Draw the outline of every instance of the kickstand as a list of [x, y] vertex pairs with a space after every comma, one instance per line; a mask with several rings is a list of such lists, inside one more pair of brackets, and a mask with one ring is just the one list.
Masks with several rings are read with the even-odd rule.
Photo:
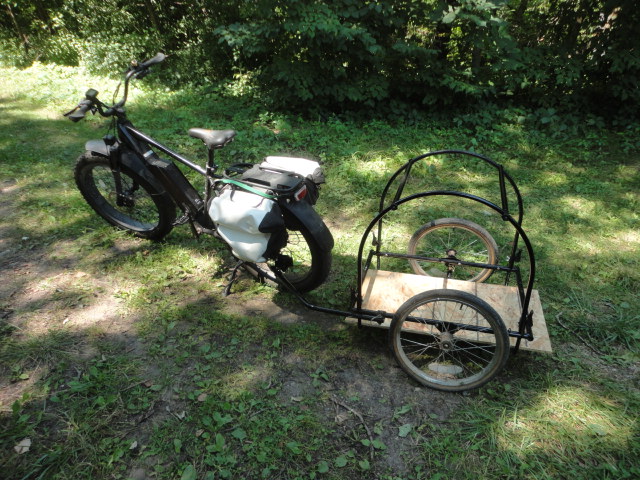
[[230, 279], [229, 282], [226, 286], [223, 293], [223, 296], [226, 297], [231, 294], [231, 289], [233, 284], [236, 280], [237, 279], [238, 271], [243, 264], [246, 263], [242, 260], [240, 260], [234, 267], [231, 273]]

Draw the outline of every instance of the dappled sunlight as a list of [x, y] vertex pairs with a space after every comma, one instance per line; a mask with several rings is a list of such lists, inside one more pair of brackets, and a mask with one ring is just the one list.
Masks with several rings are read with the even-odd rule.
[[271, 382], [274, 377], [274, 366], [267, 364], [258, 365], [254, 364], [245, 364], [238, 370], [223, 376], [219, 379], [220, 381], [218, 388], [223, 396], [231, 400], [236, 400], [241, 398], [246, 395], [259, 389], [267, 389], [271, 387]]
[[94, 326], [98, 326], [110, 331], [115, 321], [120, 319], [120, 301], [109, 293], [111, 283], [81, 271], [72, 271], [53, 272], [43, 280], [37, 280], [27, 283], [12, 296], [15, 313], [19, 314], [19, 323], [22, 335], [28, 335], [41, 334], [51, 329], [64, 328], [72, 330]]
[[601, 455], [614, 455], [629, 449], [638, 430], [637, 417], [629, 414], [628, 407], [610, 398], [583, 388], [569, 385], [559, 385], [537, 395], [536, 400], [530, 404], [505, 413], [495, 428], [496, 442], [500, 449], [516, 454], [526, 463], [528, 455], [543, 453], [564, 461], [589, 463], [594, 461], [594, 454], [602, 461]]
[[636, 230], [629, 230], [625, 229], [617, 232], [610, 238], [616, 242], [616, 247], [619, 251], [626, 252], [631, 252], [638, 253], [638, 249], [640, 249], [640, 231]]
[[598, 215], [598, 209], [602, 206], [595, 200], [576, 195], [565, 195], [558, 200], [562, 209], [563, 206], [566, 212], [570, 212], [577, 218], [588, 220], [592, 220], [594, 215]]
[[[41, 66], [25, 71], [25, 93], [0, 97], [0, 150], [2, 169], [0, 207], [0, 352], [7, 361], [0, 380], [0, 420], [11, 428], [10, 442], [32, 437], [36, 457], [18, 456], [25, 465], [55, 449], [77, 453], [77, 464], [61, 456], [61, 466], [104, 461], [122, 467], [155, 462], [164, 469], [147, 474], [179, 478], [185, 462], [212, 461], [211, 453], [225, 453], [242, 463], [280, 448], [294, 456], [310, 434], [327, 443], [328, 450], [312, 450], [312, 463], [323, 460], [335, 476], [364, 473], [358, 461], [368, 458], [373, 468], [363, 474], [380, 475], [387, 459], [397, 459], [418, 476], [452, 462], [454, 475], [469, 465], [496, 477], [549, 478], [575, 465], [593, 474], [597, 463], [625, 464], [636, 446], [637, 298], [640, 237], [638, 229], [637, 155], [603, 159], [538, 134], [534, 139], [523, 127], [500, 126], [480, 152], [504, 163], [524, 195], [524, 229], [533, 244], [538, 264], [537, 281], [556, 355], [549, 359], [514, 356], [499, 379], [471, 395], [452, 395], [417, 387], [394, 363], [383, 331], [367, 332], [342, 324], [337, 317], [305, 310], [292, 296], [257, 283], [243, 273], [226, 299], [221, 296], [234, 262], [226, 246], [208, 236], [193, 240], [187, 226], [175, 228], [163, 243], [136, 239], [105, 225], [74, 188], [73, 163], [87, 139], [106, 134], [106, 124], [95, 116], [76, 126], [58, 116], [92, 86], [108, 101], [115, 82]], [[219, 156], [222, 166], [282, 152], [323, 159], [327, 178], [316, 207], [336, 238], [329, 282], [308, 295], [317, 305], [348, 309], [358, 247], [365, 228], [377, 213], [380, 195], [389, 177], [409, 159], [433, 149], [472, 145], [474, 133], [445, 124], [393, 125], [375, 120], [360, 124], [334, 118], [312, 122], [267, 112], [244, 91], [226, 93], [223, 87], [172, 92], [149, 86], [134, 92], [131, 114], [156, 137], [203, 160], [205, 149], [185, 134], [188, 127], [235, 128], [239, 136]], [[486, 205], [455, 197], [431, 197], [403, 205], [385, 218], [382, 248], [405, 254], [411, 237], [426, 222], [445, 217], [463, 218], [485, 227], [496, 240], [502, 265], [510, 254], [514, 228]], [[438, 156], [417, 163], [403, 195], [437, 189], [468, 191], [501, 205], [496, 171], [475, 161], [465, 162]], [[387, 450], [365, 447], [368, 427], [374, 440], [384, 440]], [[458, 421], [469, 435], [461, 442], [451, 442]], [[299, 419], [301, 413], [323, 425], [310, 431]], [[582, 352], [568, 360], [559, 356], [568, 346]], [[283, 416], [300, 435], [294, 438], [279, 422]], [[406, 259], [393, 259], [398, 270], [412, 271]], [[63, 76], [60, 90], [52, 88], [54, 74]], [[595, 358], [583, 342], [604, 353]], [[456, 448], [469, 463], [456, 463]], [[535, 378], [541, 370], [547, 372], [547, 383]], [[494, 274], [488, 282], [501, 282], [505, 275]], [[519, 470], [511, 468], [510, 459], [520, 460]], [[510, 213], [516, 212], [509, 185]], [[340, 471], [336, 460], [351, 462]], [[11, 417], [11, 406], [16, 399], [16, 418]], [[87, 428], [79, 437], [72, 429]], [[432, 450], [439, 440], [445, 448]]]
[[541, 186], [554, 188], [565, 187], [571, 182], [568, 176], [565, 172], [546, 171], [541, 174], [539, 184]]

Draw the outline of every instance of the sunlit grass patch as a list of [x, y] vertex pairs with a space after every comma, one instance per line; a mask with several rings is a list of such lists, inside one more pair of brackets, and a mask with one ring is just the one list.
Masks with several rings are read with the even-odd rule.
[[512, 478], [541, 479], [570, 478], [584, 479], [597, 478], [631, 478], [640, 472], [632, 461], [640, 452], [636, 437], [638, 425], [632, 406], [616, 399], [608, 393], [593, 392], [588, 385], [551, 386], [538, 392], [528, 399], [522, 392], [515, 392], [506, 384], [499, 395], [500, 402], [493, 404], [483, 400], [476, 400], [466, 408], [453, 430], [439, 426], [421, 430], [434, 432], [435, 437], [424, 437], [423, 454], [433, 466], [448, 464], [450, 473], [446, 478], [464, 479], [481, 478]]
[[501, 418], [502, 424], [496, 431], [496, 442], [499, 448], [516, 453], [526, 462], [527, 455], [544, 452], [545, 456], [556, 457], [559, 463], [567, 462], [572, 463], [579, 461], [585, 462], [592, 461], [593, 454], [602, 454], [606, 456], [630, 449], [637, 429], [637, 418], [629, 414], [627, 407], [614, 400], [578, 387], [565, 386], [549, 389], [537, 395], [532, 405], [517, 410], [511, 419]]

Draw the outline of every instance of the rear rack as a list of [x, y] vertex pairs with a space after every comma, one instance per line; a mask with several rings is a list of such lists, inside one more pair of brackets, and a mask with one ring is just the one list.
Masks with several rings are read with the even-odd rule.
[[304, 181], [302, 176], [293, 172], [279, 169], [271, 166], [265, 167], [259, 164], [253, 164], [239, 163], [231, 166], [225, 169], [223, 178], [215, 181], [234, 185], [262, 196], [269, 198], [285, 197], [293, 195], [301, 186]]

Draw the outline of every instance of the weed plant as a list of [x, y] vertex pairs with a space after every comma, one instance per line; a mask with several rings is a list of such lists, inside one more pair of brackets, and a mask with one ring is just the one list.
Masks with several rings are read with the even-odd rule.
[[[346, 327], [279, 323], [273, 319], [230, 314], [225, 305], [257, 298], [294, 308], [291, 297], [243, 279], [229, 301], [219, 295], [230, 261], [224, 245], [212, 239], [193, 240], [186, 228], [176, 228], [162, 244], [135, 240], [107, 226], [85, 205], [72, 180], [73, 163], [86, 140], [104, 135], [104, 120], [93, 116], [75, 126], [60, 116], [94, 86], [105, 100], [116, 83], [72, 69], [37, 65], [25, 70], [1, 69], [0, 163], [2, 184], [16, 188], [2, 197], [0, 268], [4, 276], [30, 261], [51, 265], [36, 282], [12, 274], [16, 283], [0, 291], [0, 470], [13, 478], [128, 478], [140, 468], [153, 478], [301, 478], [470, 479], [485, 478], [552, 479], [637, 478], [640, 329], [640, 195], [640, 131], [631, 128], [616, 132], [594, 127], [589, 135], [556, 136], [550, 131], [528, 130], [513, 112], [480, 119], [393, 121], [349, 121], [338, 118], [310, 120], [268, 113], [236, 84], [173, 92], [140, 83], [131, 93], [129, 112], [136, 125], [187, 156], [204, 161], [205, 149], [185, 132], [192, 127], [237, 129], [237, 140], [221, 152], [221, 163], [252, 162], [270, 154], [291, 154], [322, 160], [328, 178], [317, 207], [335, 236], [334, 267], [328, 282], [309, 296], [317, 304], [347, 308], [357, 268], [355, 257], [362, 233], [378, 209], [378, 199], [391, 173], [412, 157], [436, 149], [473, 149], [503, 163], [524, 196], [524, 227], [534, 245], [538, 269], [536, 287], [540, 291], [554, 353], [548, 356], [523, 352], [512, 358], [503, 374], [477, 393], [437, 397], [454, 406], [441, 415], [407, 377], [411, 398], [376, 400], [382, 415], [372, 409], [345, 434], [331, 409], [347, 402], [368, 406], [374, 400], [337, 381], [348, 367], [359, 368], [366, 382], [374, 375], [394, 375], [383, 336]], [[506, 253], [512, 236], [490, 211], [465, 202], [447, 199], [421, 203], [390, 216], [383, 241], [400, 251], [418, 226], [439, 217], [465, 217], [488, 228]], [[463, 188], [480, 195], [496, 196], [495, 176], [484, 165], [440, 156], [418, 165], [406, 192], [437, 188]], [[96, 307], [107, 291], [112, 324], [127, 320], [131, 328], [115, 333], [106, 322], [74, 327], [65, 321], [69, 312]], [[31, 450], [21, 454], [13, 448], [28, 438]], [[408, 271], [406, 264], [396, 261], [390, 268]], [[24, 290], [30, 301], [15, 300]]]

